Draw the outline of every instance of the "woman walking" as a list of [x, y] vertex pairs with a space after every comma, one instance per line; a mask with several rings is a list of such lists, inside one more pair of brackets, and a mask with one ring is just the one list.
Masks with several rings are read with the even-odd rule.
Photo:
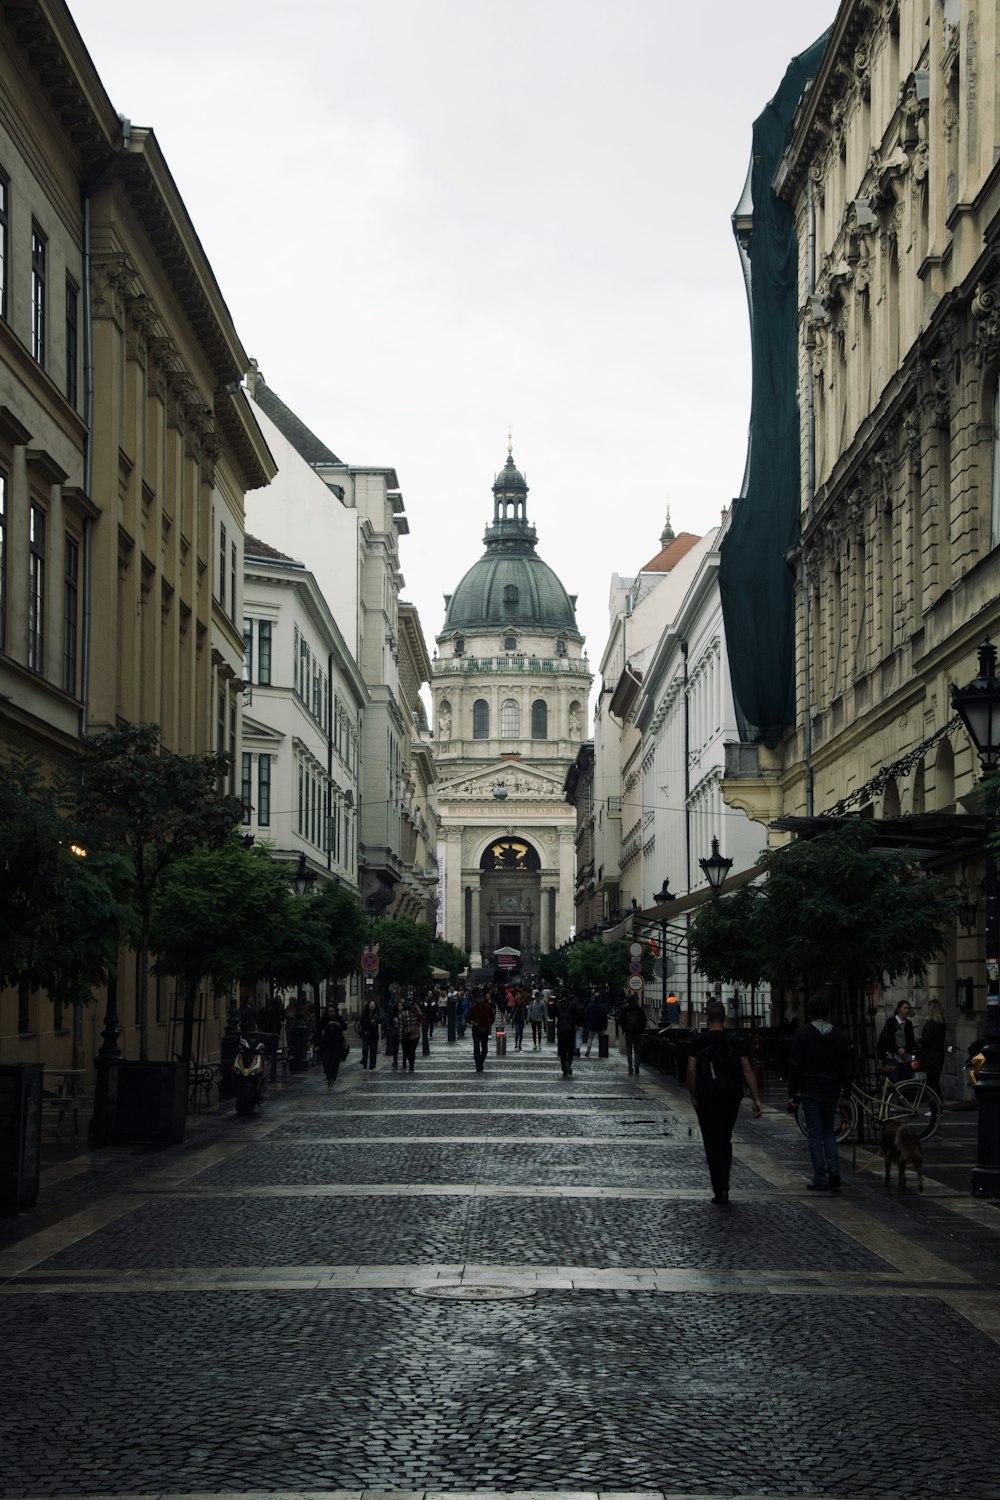
[[929, 1087], [940, 1097], [941, 1093], [941, 1076], [943, 1069], [945, 1054], [947, 1029], [941, 1005], [936, 999], [930, 999], [927, 1006], [927, 1016], [922, 1029], [918, 1052], [920, 1064], [926, 1075]]
[[522, 1050], [522, 1040], [526, 1022], [527, 1013], [525, 996], [523, 992], [519, 991], [516, 997], [512, 1013], [512, 1019], [515, 1041], [515, 1050]]
[[340, 1016], [335, 1004], [329, 1003], [321, 1021], [317, 1039], [318, 1050], [326, 1078], [328, 1091], [333, 1089], [344, 1053], [347, 1022]]
[[369, 1000], [363, 1012], [358, 1027], [362, 1042], [361, 1057], [361, 1067], [372, 1071], [376, 1068], [379, 1037], [382, 1026], [381, 1020], [375, 1000]]
[[535, 992], [527, 1009], [527, 1017], [530, 1021], [532, 1029], [533, 1050], [540, 1050], [542, 1045], [543, 1031], [547, 1016], [547, 1008], [546, 1003], [539, 993]]

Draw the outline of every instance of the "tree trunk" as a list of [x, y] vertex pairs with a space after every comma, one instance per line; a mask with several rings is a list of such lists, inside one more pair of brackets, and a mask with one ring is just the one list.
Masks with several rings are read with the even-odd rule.
[[189, 981], [184, 1003], [181, 1056], [181, 1060], [189, 1071], [193, 1053], [194, 1015], [198, 988], [199, 976], [194, 976]]
[[139, 947], [136, 954], [136, 972], [135, 976], [137, 1015], [139, 1031], [139, 1060], [145, 1062], [149, 1060], [148, 1009], [149, 934], [149, 916], [144, 913]]

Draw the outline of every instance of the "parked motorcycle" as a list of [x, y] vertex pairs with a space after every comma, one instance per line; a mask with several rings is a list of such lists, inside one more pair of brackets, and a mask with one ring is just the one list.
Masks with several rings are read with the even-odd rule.
[[239, 1048], [232, 1068], [235, 1087], [236, 1115], [249, 1116], [256, 1108], [261, 1107], [268, 1081], [268, 1068], [263, 1042], [252, 1048], [242, 1036], [239, 1040]]

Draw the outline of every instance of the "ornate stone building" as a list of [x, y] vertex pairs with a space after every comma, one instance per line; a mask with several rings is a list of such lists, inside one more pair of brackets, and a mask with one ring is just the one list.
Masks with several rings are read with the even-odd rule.
[[[0, 7], [0, 748], [27, 746], [46, 770], [71, 764], [83, 738], [126, 723], [157, 722], [165, 747], [180, 753], [231, 752], [239, 765], [244, 494], [267, 485], [275, 469], [240, 385], [249, 363], [218, 284], [153, 132], [117, 115], [63, 0], [37, 0], [32, 5]], [[42, 992], [0, 997], [0, 1059], [84, 1067], [97, 1049], [99, 1007], [60, 1017]], [[139, 1045], [134, 957], [122, 954], [117, 1004], [127, 1056]], [[153, 1058], [170, 1053], [170, 999], [165, 979], [153, 984], [147, 1043]], [[216, 1013], [205, 1018], [204, 1048], [214, 1048], [222, 1022]]]
[[[983, 873], [971, 826], [960, 811], [981, 772], [967, 734], [952, 714], [949, 689], [976, 676], [976, 647], [1000, 626], [1000, 96], [997, 89], [996, 5], [959, 0], [844, 0], [809, 91], [802, 97], [770, 187], [768, 222], [787, 214], [797, 250], [798, 406], [801, 418], [796, 509], [800, 540], [790, 554], [795, 576], [793, 709], [782, 734], [733, 746], [724, 786], [727, 801], [788, 832], [806, 827], [798, 819], [853, 812], [875, 818], [974, 893]], [[917, 998], [929, 991], [945, 1005], [949, 1029], [960, 1044], [982, 1027], [984, 965], [981, 933], [955, 930]], [[755, 279], [763, 184], [744, 228]]]
[[575, 600], [536, 552], [536, 532], [526, 516], [527, 485], [508, 450], [507, 462], [493, 485], [494, 516], [484, 535], [486, 551], [446, 599], [446, 618], [431, 671], [438, 779], [438, 805], [442, 843], [443, 927], [445, 937], [472, 953], [472, 966], [493, 970], [497, 949], [511, 949], [512, 972], [532, 973], [538, 955], [568, 940], [574, 920], [576, 812], [563, 796], [567, 775], [587, 737], [588, 696], [592, 678], [576, 623]]

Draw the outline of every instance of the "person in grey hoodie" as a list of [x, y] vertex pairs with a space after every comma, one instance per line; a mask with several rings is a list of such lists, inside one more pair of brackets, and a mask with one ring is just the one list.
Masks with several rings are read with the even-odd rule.
[[823, 996], [813, 996], [808, 1003], [809, 1022], [798, 1030], [792, 1042], [788, 1079], [789, 1107], [802, 1106], [814, 1175], [806, 1187], [816, 1191], [840, 1191], [841, 1181], [836, 1135], [837, 1101], [850, 1095], [852, 1078], [851, 1052], [848, 1037], [829, 1022], [830, 1002]]

